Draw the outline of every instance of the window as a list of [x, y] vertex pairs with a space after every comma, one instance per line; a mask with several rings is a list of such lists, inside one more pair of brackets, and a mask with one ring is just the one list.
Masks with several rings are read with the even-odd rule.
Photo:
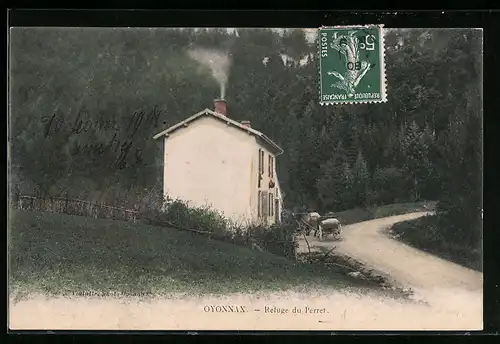
[[269, 216], [272, 216], [273, 214], [274, 203], [272, 202], [274, 202], [273, 198], [273, 194], [271, 192], [269, 195]]
[[280, 204], [278, 199], [275, 199], [275, 214], [274, 214], [276, 222], [279, 223], [281, 222], [280, 215], [280, 210], [279, 212], [280, 206]]
[[264, 169], [265, 171], [264, 164], [264, 151], [261, 149], [259, 149], [259, 170], [260, 174], [264, 174]]
[[268, 169], [269, 177], [271, 177], [272, 178], [274, 174], [274, 159], [270, 154], [269, 157], [269, 161], [268, 165], [269, 165]]
[[261, 200], [262, 194], [261, 196], [262, 192], [260, 191], [258, 191], [258, 217], [261, 217]]
[[264, 150], [260, 149], [259, 148], [260, 154], [260, 161], [259, 168], [260, 174], [264, 174]]
[[259, 158], [259, 162], [258, 166], [259, 170], [259, 174], [261, 173], [262, 167], [261, 154], [261, 150], [260, 148], [258, 152]]
[[259, 192], [261, 197], [259, 198], [261, 199], [260, 204], [260, 217], [265, 218], [268, 216], [268, 194], [266, 191], [262, 191], [260, 192]]
[[259, 162], [258, 169], [259, 167], [258, 180], [258, 188], [262, 187], [261, 186], [262, 176], [264, 168], [263, 167], [263, 150], [261, 149], [260, 148], [258, 152], [259, 158]]

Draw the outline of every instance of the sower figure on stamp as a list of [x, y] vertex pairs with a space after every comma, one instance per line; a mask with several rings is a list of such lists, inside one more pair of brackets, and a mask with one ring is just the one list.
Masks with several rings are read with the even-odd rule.
[[345, 75], [342, 75], [335, 71], [328, 72], [328, 74], [336, 76], [339, 80], [334, 86], [344, 90], [350, 95], [354, 95], [356, 87], [371, 67], [369, 63], [364, 60], [360, 60], [360, 54], [358, 46], [359, 44], [359, 39], [354, 35], [355, 31], [346, 36], [339, 36], [330, 46], [345, 56], [346, 61], [346, 65], [353, 66], [352, 68], [347, 68]]

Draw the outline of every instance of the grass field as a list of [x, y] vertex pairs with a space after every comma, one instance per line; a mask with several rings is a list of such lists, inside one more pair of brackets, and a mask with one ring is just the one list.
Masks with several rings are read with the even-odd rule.
[[366, 221], [389, 216], [402, 215], [408, 213], [423, 211], [434, 211], [437, 202], [433, 201], [420, 201], [422, 202], [400, 203], [371, 208], [356, 208], [338, 212], [335, 213], [335, 217], [339, 219], [342, 225], [349, 225], [354, 223]]
[[246, 292], [270, 290], [278, 291], [297, 287], [330, 286], [337, 288], [362, 286], [359, 281], [321, 266], [316, 266], [295, 262], [279, 256], [205, 238], [192, 233], [120, 221], [95, 219], [50, 213], [20, 211], [10, 212], [9, 235], [9, 289], [19, 295], [35, 292], [56, 295], [65, 295], [93, 291], [99, 293], [119, 292], [125, 295], [167, 295], [173, 293], [202, 294], [211, 293]]

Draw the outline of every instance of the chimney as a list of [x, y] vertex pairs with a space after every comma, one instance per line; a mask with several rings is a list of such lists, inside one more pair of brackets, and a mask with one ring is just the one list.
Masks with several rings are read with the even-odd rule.
[[243, 120], [245, 121], [241, 121], [241, 124], [246, 127], [251, 128], [251, 122], [247, 120]]
[[222, 99], [218, 99], [214, 100], [214, 111], [225, 116], [227, 116], [227, 107], [226, 100]]

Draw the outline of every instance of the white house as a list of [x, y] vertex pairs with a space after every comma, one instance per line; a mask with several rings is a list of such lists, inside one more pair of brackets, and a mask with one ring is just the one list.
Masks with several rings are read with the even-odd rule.
[[249, 121], [237, 121], [228, 117], [226, 100], [214, 100], [215, 110], [206, 109], [155, 135], [154, 139], [164, 139], [164, 172], [163, 183], [164, 194], [170, 198], [183, 200], [194, 206], [210, 206], [222, 213], [228, 218], [242, 225], [257, 224], [269, 225], [281, 221], [282, 197], [276, 171], [276, 157], [283, 153], [282, 149], [264, 134], [252, 128]]

